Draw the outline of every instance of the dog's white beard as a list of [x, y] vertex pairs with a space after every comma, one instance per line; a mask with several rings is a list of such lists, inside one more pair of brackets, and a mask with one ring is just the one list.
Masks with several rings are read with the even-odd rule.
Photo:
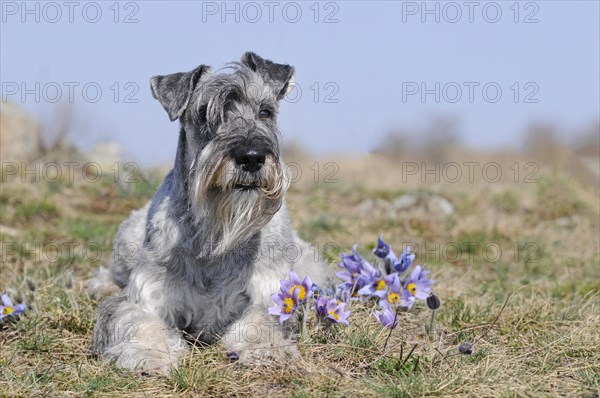
[[[202, 249], [197, 257], [204, 257], [210, 255], [221, 255], [234, 249], [242, 243], [247, 241], [271, 220], [280, 207], [289, 184], [289, 179], [285, 173], [282, 162], [275, 162], [272, 157], [267, 157], [267, 161], [257, 175], [239, 171], [232, 160], [224, 158], [221, 163], [205, 163], [195, 183], [194, 205], [196, 216], [202, 230], [198, 231]], [[239, 185], [251, 185], [256, 184], [256, 189], [240, 189]]]

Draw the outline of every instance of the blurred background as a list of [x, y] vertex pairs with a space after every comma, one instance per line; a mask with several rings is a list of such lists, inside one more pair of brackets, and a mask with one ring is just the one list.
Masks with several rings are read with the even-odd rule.
[[[37, 221], [61, 218], [63, 203], [116, 214], [106, 221], [108, 229], [91, 235], [109, 249], [113, 228], [129, 211], [147, 200], [173, 163], [178, 131], [149, 90], [150, 76], [191, 70], [200, 64], [209, 64], [217, 71], [250, 50], [275, 61], [296, 66], [296, 85], [282, 102], [279, 118], [292, 182], [289, 200], [302, 235], [306, 240], [343, 242], [387, 230], [399, 239], [448, 241], [480, 229], [489, 241], [501, 226], [507, 227], [506, 236], [525, 234], [520, 226], [528, 213], [535, 219], [575, 228], [581, 216], [597, 225], [600, 158], [599, 2], [377, 2], [355, 1], [325, 2], [78, 2], [72, 3], [3, 1], [2, 5], [1, 48], [1, 150], [3, 183], [15, 182], [16, 192], [4, 191], [3, 222], [5, 232], [31, 227]], [[24, 188], [41, 199], [31, 202], [17, 197]], [[333, 209], [325, 196], [344, 204]], [[335, 260], [338, 250], [326, 255]], [[76, 213], [75, 221], [88, 216]]]
[[190, 70], [200, 64], [209, 64], [216, 70], [251, 50], [267, 58], [296, 66], [298, 87], [285, 98], [281, 111], [281, 128], [288, 144], [294, 143], [312, 154], [367, 154], [375, 151], [390, 154], [403, 150], [412, 153], [449, 144], [484, 150], [532, 150], [530, 139], [568, 147], [582, 157], [597, 149], [599, 98], [599, 3], [589, 1], [496, 3], [351, 1], [331, 2], [129, 2], [111, 3], [77, 2], [73, 4], [2, 1], [1, 52], [2, 108], [11, 103], [35, 119], [45, 148], [66, 140], [81, 150], [109, 149], [138, 164], [154, 166], [172, 164], [178, 130], [151, 95], [148, 84], [150, 76]]

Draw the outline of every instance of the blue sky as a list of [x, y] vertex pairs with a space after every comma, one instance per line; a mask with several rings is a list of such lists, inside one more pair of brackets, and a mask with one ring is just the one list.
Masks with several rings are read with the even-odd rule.
[[[267, 58], [296, 66], [301, 96], [283, 103], [279, 121], [285, 138], [297, 140], [314, 152], [365, 152], [373, 148], [391, 128], [420, 129], [437, 115], [458, 116], [464, 140], [472, 146], [488, 148], [519, 145], [521, 132], [534, 120], [557, 124], [570, 133], [598, 119], [600, 106], [599, 59], [599, 1], [479, 2], [404, 2], [346, 1], [324, 2], [229, 2], [223, 7], [224, 2], [156, 1], [114, 2], [74, 2], [71, 9], [61, 1], [48, 6], [45, 2], [28, 2], [24, 11], [21, 1], [2, 1], [1, 66], [2, 95], [43, 118], [56, 109], [51, 100], [73, 101], [74, 108], [85, 122], [72, 139], [85, 148], [104, 138], [120, 142], [134, 160], [144, 163], [170, 163], [176, 146], [178, 126], [170, 122], [157, 101], [152, 98], [148, 81], [151, 76], [190, 70], [202, 63], [217, 68], [251, 50]], [[22, 88], [39, 92], [39, 103], [33, 93], [22, 96]], [[102, 93], [94, 103], [97, 87]], [[73, 96], [69, 99], [69, 87], [73, 87]], [[423, 98], [421, 89], [430, 90]]]

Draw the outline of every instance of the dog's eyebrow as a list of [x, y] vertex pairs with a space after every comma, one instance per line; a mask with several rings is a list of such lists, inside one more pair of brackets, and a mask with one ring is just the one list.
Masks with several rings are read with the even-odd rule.
[[241, 92], [241, 88], [237, 86], [233, 86], [225, 95], [224, 98], [223, 103], [225, 107], [231, 106], [232, 103], [237, 102], [242, 102], [243, 98]]

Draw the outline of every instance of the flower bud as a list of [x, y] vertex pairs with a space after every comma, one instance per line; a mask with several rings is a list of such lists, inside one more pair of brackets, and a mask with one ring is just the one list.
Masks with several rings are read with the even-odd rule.
[[239, 356], [237, 352], [232, 352], [234, 351], [227, 353], [230, 362], [235, 362], [239, 360]]
[[437, 310], [441, 305], [441, 301], [437, 295], [435, 293], [431, 292], [431, 294], [427, 297], [426, 302], [429, 309], [433, 310]]
[[474, 352], [474, 348], [472, 343], [466, 342], [464, 342], [459, 345], [458, 350], [461, 354], [468, 355], [472, 355]]

